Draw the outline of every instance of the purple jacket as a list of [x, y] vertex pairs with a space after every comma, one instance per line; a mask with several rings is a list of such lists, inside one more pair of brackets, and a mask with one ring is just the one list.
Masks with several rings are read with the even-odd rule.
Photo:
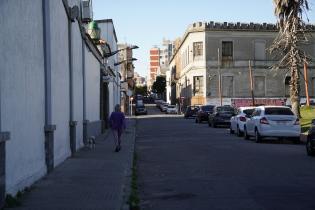
[[122, 128], [125, 129], [126, 127], [125, 121], [125, 117], [123, 113], [121, 112], [112, 112], [109, 120], [109, 124], [111, 128], [117, 130], [121, 130]]

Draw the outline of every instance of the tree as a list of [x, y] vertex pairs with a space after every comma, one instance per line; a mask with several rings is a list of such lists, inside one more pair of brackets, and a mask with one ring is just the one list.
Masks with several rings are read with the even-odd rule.
[[147, 86], [146, 85], [144, 86], [136, 86], [135, 89], [135, 93], [138, 94], [145, 96], [147, 95]]
[[158, 76], [157, 75], [156, 80], [153, 84], [152, 87], [152, 91], [155, 93], [160, 94], [160, 95], [164, 93], [166, 88], [166, 78], [163, 76]]
[[301, 48], [301, 44], [305, 44], [308, 43], [308, 36], [306, 24], [303, 20], [303, 14], [309, 9], [308, 0], [273, 0], [275, 6], [275, 10], [274, 12], [278, 20], [279, 32], [270, 49], [271, 52], [279, 53], [281, 55], [281, 59], [276, 67], [281, 68], [285, 67], [289, 71], [291, 76], [290, 85], [290, 98], [293, 112], [300, 118], [300, 66], [305, 62], [310, 60], [303, 49]]

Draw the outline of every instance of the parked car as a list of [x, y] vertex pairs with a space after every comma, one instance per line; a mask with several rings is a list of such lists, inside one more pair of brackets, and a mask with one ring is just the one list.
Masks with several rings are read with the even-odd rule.
[[208, 118], [209, 114], [213, 112], [214, 106], [212, 105], [203, 105], [201, 106], [200, 106], [196, 114], [195, 122], [197, 123], [201, 123], [203, 121], [208, 121]]
[[136, 106], [138, 105], [136, 105], [135, 109], [135, 113], [136, 117], [138, 115], [147, 115], [147, 110], [143, 104], [141, 105]]
[[157, 105], [155, 106], [159, 108], [160, 104], [165, 101], [161, 100], [163, 99], [156, 99], [155, 98], [154, 103]]
[[168, 105], [166, 109], [166, 114], [177, 114], [177, 109], [175, 105]]
[[188, 119], [189, 118], [193, 117], [195, 118], [197, 113], [199, 109], [199, 106], [188, 106], [185, 111], [184, 118]]
[[166, 112], [167, 108], [169, 104], [166, 102], [160, 104], [160, 109], [162, 112]]
[[315, 156], [315, 119], [313, 119], [312, 122], [312, 124], [309, 130], [307, 137], [306, 150], [308, 155], [311, 156]]
[[219, 106], [215, 107], [214, 112], [209, 115], [208, 122], [209, 127], [217, 127], [217, 125], [223, 125], [230, 126], [230, 121], [231, 117], [235, 115], [235, 108], [231, 106], [226, 105], [224, 106]]
[[291, 109], [285, 106], [261, 106], [256, 108], [250, 118], [246, 123], [244, 127], [244, 138], [247, 139], [254, 135], [256, 143], [261, 142], [262, 138], [267, 137], [289, 138], [294, 140], [295, 144], [300, 142], [300, 136], [301, 128], [299, 120], [294, 114]]
[[237, 109], [236, 115], [231, 117], [230, 124], [230, 133], [236, 133], [238, 137], [239, 136], [242, 136], [244, 131], [244, 126], [246, 122], [249, 118], [248, 117], [252, 115], [252, 114], [255, 109], [255, 107], [241, 107]]

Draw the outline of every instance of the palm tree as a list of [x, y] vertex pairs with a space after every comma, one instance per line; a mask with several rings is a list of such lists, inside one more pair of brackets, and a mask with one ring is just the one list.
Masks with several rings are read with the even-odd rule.
[[293, 112], [300, 118], [300, 66], [305, 62], [309, 61], [309, 57], [307, 56], [305, 52], [300, 46], [304, 44], [308, 43], [308, 36], [306, 28], [306, 24], [303, 20], [303, 16], [309, 9], [308, 0], [273, 0], [275, 6], [275, 10], [274, 12], [278, 20], [279, 33], [273, 43], [272, 47], [270, 48], [271, 52], [275, 52], [281, 54], [281, 59], [276, 68], [285, 68], [289, 71], [291, 76], [290, 85], [290, 98]]

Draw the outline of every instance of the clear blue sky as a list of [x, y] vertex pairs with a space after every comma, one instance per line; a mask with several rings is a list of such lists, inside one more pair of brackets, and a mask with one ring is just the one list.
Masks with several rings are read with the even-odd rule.
[[[226, 22], [254, 22], [261, 23], [265, 22], [272, 23], [276, 22], [273, 12], [273, 5], [272, 0], [220, 0], [199, 0], [187, 1], [161, 0], [157, 1], [143, 0], [135, 0], [131, 1], [125, 0], [115, 0], [111, 1], [99, 0], [93, 0], [94, 19], [113, 19], [119, 43], [127, 43], [137, 45], [141, 48], [134, 50], [134, 57], [138, 59], [135, 63], [136, 71], [143, 76], [147, 76], [149, 69], [149, 49], [155, 45], [161, 45], [163, 38], [172, 40], [183, 35], [188, 25], [198, 21], [207, 22], [211, 21]], [[310, 6], [312, 10], [307, 13], [312, 24], [315, 24], [315, 4], [314, 0], [309, 0]]]

